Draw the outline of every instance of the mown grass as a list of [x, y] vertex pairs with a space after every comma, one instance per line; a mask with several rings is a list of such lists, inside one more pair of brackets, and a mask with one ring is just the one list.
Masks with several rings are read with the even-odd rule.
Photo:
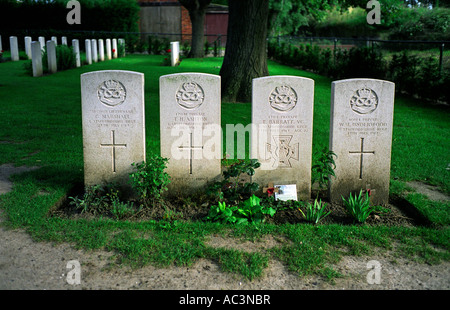
[[[450, 193], [450, 177], [448, 167], [450, 161], [449, 108], [428, 105], [398, 95], [395, 105], [391, 182], [391, 194], [404, 196], [434, 223], [435, 227], [380, 227], [361, 225], [267, 225], [241, 227], [202, 222], [162, 221], [130, 222], [100, 218], [89, 220], [72, 220], [48, 216], [50, 208], [62, 199], [72, 185], [83, 180], [83, 165], [81, 119], [80, 74], [90, 71], [113, 69], [137, 71], [145, 74], [146, 135], [148, 152], [159, 152], [159, 79], [161, 75], [179, 72], [201, 72], [218, 74], [222, 59], [215, 58], [183, 60], [181, 66], [173, 68], [160, 66], [164, 56], [131, 55], [124, 58], [99, 63], [39, 78], [26, 77], [23, 67], [24, 61], [0, 63], [0, 164], [11, 163], [16, 165], [38, 166], [42, 168], [13, 177], [14, 191], [0, 196], [0, 206], [8, 217], [5, 226], [26, 229], [34, 239], [70, 243], [82, 249], [104, 249], [115, 252], [117, 264], [128, 264], [137, 268], [147, 264], [159, 266], [190, 266], [200, 258], [210, 259], [218, 263], [224, 271], [238, 273], [249, 279], [260, 278], [271, 259], [278, 259], [300, 276], [318, 274], [330, 280], [340, 275], [331, 267], [344, 255], [373, 255], [380, 251], [394, 250], [399, 255], [434, 264], [449, 259], [449, 204], [431, 201], [416, 193], [408, 192], [404, 181], [418, 180], [438, 186], [443, 192]], [[330, 107], [330, 79], [270, 62], [269, 69], [271, 75], [297, 75], [313, 78], [315, 82], [315, 97], [313, 143], [315, 151], [328, 146]], [[289, 241], [272, 248], [256, 252], [248, 252], [226, 248], [216, 248], [208, 245], [208, 239], [215, 234], [240, 240], [257, 240], [267, 235], [279, 236]], [[222, 103], [222, 124], [247, 124], [251, 122], [251, 108], [249, 104]]]

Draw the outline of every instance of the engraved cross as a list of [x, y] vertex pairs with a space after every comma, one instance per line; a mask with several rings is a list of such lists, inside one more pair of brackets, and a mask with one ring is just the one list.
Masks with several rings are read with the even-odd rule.
[[111, 147], [112, 165], [112, 172], [116, 173], [116, 147], [122, 147], [126, 148], [127, 146], [127, 144], [116, 144], [115, 137], [115, 131], [113, 130], [111, 130], [111, 137], [112, 143], [108, 144], [100, 144], [101, 147]]
[[364, 151], [364, 138], [361, 138], [361, 144], [360, 151], [349, 151], [349, 154], [353, 154], [360, 155], [360, 168], [359, 179], [363, 179], [362, 178], [363, 162], [364, 154], [370, 154], [374, 155], [375, 153], [375, 151]]
[[189, 162], [190, 160], [189, 167], [189, 174], [192, 174], [193, 166], [193, 157], [194, 153], [193, 153], [195, 149], [203, 149], [203, 146], [194, 146], [193, 144], [192, 133], [190, 133], [190, 137], [189, 146], [180, 146], [177, 148], [182, 149], [187, 149], [190, 151], [189, 154]]

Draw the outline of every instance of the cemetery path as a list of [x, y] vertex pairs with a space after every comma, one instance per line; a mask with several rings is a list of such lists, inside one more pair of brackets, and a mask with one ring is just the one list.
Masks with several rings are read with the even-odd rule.
[[[159, 268], [148, 266], [135, 270], [128, 267], [110, 267], [111, 253], [103, 251], [84, 251], [75, 249], [68, 244], [54, 244], [46, 242], [34, 242], [28, 234], [21, 230], [10, 230], [0, 227], [0, 290], [128, 290], [283, 290], [339, 290], [343, 289], [362, 290], [450, 290], [450, 261], [435, 265], [421, 264], [385, 254], [366, 257], [345, 256], [335, 268], [345, 276], [336, 280], [334, 285], [326, 282], [323, 278], [312, 276], [301, 278], [290, 272], [279, 261], [271, 261], [262, 278], [251, 281], [246, 280], [241, 276], [222, 272], [216, 263], [202, 259], [190, 267], [181, 267]], [[367, 279], [368, 272], [367, 263], [372, 260], [377, 260], [381, 265], [381, 284], [368, 284]], [[81, 283], [77, 285], [67, 283], [68, 273], [73, 267], [67, 264], [72, 260], [78, 260], [81, 266]], [[215, 240], [215, 246], [220, 246], [219, 241]]]
[[[0, 212], [0, 290], [78, 290], [82, 289], [93, 290], [127, 290], [156, 290], [266, 290], [338, 290], [342, 289], [363, 290], [390, 290], [394, 289], [407, 290], [450, 290], [450, 262], [433, 265], [422, 264], [393, 256], [387, 253], [365, 257], [346, 256], [334, 268], [345, 276], [336, 280], [334, 285], [327, 282], [322, 278], [314, 276], [301, 278], [288, 271], [282, 263], [275, 260], [271, 261], [262, 278], [249, 281], [238, 275], [222, 272], [216, 262], [200, 259], [192, 267], [181, 267], [159, 268], [148, 266], [135, 270], [125, 266], [112, 268], [110, 262], [111, 253], [104, 251], [86, 251], [74, 249], [70, 244], [57, 244], [33, 241], [29, 234], [22, 230], [9, 230], [1, 226], [3, 219]], [[213, 238], [208, 245], [218, 247], [231, 246], [253, 250], [277, 245], [275, 238], [264, 239], [264, 244], [255, 244], [233, 245], [231, 241], [224, 238]], [[381, 263], [380, 284], [368, 284], [367, 277], [369, 271], [367, 265], [372, 259]], [[76, 259], [81, 265], [81, 280], [79, 285], [68, 284], [68, 274], [73, 268], [68, 262]], [[8, 191], [11, 187], [8, 176], [15, 170], [9, 165], [0, 178], [0, 194]]]

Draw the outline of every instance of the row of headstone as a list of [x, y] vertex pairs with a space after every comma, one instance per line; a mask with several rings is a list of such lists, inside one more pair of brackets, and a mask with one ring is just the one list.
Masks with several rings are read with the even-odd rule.
[[[58, 45], [58, 40], [56, 36], [52, 36], [51, 40], [45, 41], [44, 37], [40, 36], [37, 41], [33, 41], [29, 35], [24, 38], [25, 44], [25, 51], [29, 59], [32, 59], [33, 77], [42, 76], [43, 72], [42, 63], [42, 54], [46, 47], [47, 53], [49, 73], [53, 73], [57, 72], [56, 46]], [[117, 39], [105, 39], [86, 39], [85, 42], [86, 64], [91, 64], [99, 61], [110, 60], [118, 57], [118, 46], [125, 46], [125, 40], [121, 38]], [[19, 61], [19, 48], [17, 36], [11, 36], [10, 39], [11, 61]], [[76, 60], [76, 67], [81, 67], [80, 47], [78, 39], [72, 39], [72, 45]], [[61, 37], [61, 44], [67, 45], [67, 37]], [[0, 37], [0, 47], [1, 45], [1, 35]]]
[[[375, 204], [388, 204], [394, 95], [394, 84], [388, 81], [369, 79], [350, 79], [332, 82], [330, 141], [330, 150], [337, 154], [335, 175], [329, 188], [331, 201], [336, 202], [354, 192], [371, 189], [371, 202]], [[311, 195], [311, 175], [314, 83], [312, 79], [290, 76], [273, 76], [253, 79], [252, 114], [252, 124], [248, 127], [227, 124], [227, 153], [230, 140], [233, 144], [237, 133], [238, 150], [245, 142], [245, 132], [250, 132], [251, 157], [260, 160], [261, 168], [256, 169], [253, 180], [261, 185], [295, 185], [295, 199], [309, 199]], [[200, 73], [180, 73], [160, 77], [160, 144], [162, 157], [169, 158], [167, 172], [172, 177], [168, 192], [174, 195], [204, 190], [207, 185], [221, 177], [222, 144], [220, 76]], [[81, 75], [84, 162], [85, 186], [114, 182], [126, 184], [132, 168], [131, 163], [145, 161], [144, 77], [142, 73], [127, 71], [97, 71]]]

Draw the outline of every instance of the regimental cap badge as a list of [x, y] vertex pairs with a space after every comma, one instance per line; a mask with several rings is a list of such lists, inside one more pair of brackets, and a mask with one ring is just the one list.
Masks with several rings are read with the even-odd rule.
[[125, 101], [126, 97], [126, 90], [124, 86], [121, 82], [114, 80], [108, 80], [99, 85], [97, 92], [99, 100], [104, 104], [110, 106], [116, 106], [121, 104]]
[[298, 98], [296, 93], [293, 88], [287, 85], [282, 85], [277, 87], [270, 93], [269, 98], [269, 103], [272, 108], [278, 111], [286, 112], [292, 110], [296, 106]]
[[352, 110], [359, 114], [367, 114], [371, 113], [377, 109], [378, 105], [378, 97], [376, 93], [371, 89], [367, 87], [356, 90], [350, 100], [350, 105]]

